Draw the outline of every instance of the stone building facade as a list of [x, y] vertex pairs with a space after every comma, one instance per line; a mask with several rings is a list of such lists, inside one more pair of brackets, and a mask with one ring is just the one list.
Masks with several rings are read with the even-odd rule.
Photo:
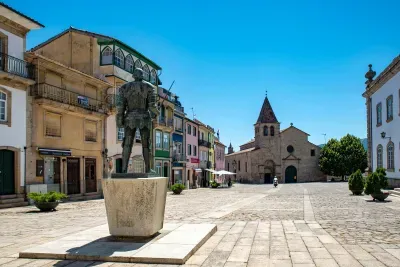
[[372, 64], [366, 75], [368, 79], [366, 89], [362, 96], [366, 98], [367, 122], [368, 150], [368, 162], [369, 170], [374, 171], [380, 166], [386, 169], [389, 185], [392, 187], [400, 187], [400, 152], [399, 148], [400, 142], [400, 90], [398, 85], [400, 81], [400, 56], [398, 56], [374, 79], [376, 72], [372, 70]]
[[240, 151], [234, 153], [231, 144], [228, 149], [228, 153], [225, 157], [226, 170], [236, 173], [235, 180], [248, 183], [272, 183], [274, 176], [277, 177], [280, 183], [309, 182], [314, 181], [322, 181], [326, 178], [319, 169], [318, 162], [320, 152], [320, 148], [308, 141], [308, 134], [297, 128], [292, 124], [287, 128], [281, 131], [279, 123], [267, 97], [266, 96], [254, 129], [255, 138], [240, 146]]

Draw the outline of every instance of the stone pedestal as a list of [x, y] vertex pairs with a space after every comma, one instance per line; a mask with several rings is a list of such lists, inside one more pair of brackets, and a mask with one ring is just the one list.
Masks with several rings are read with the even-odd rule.
[[138, 178], [136, 179], [122, 178], [103, 179], [102, 183], [109, 229], [110, 234], [114, 236], [129, 237], [147, 237], [152, 236], [163, 228], [168, 178], [164, 177], [155, 177], [153, 178]]

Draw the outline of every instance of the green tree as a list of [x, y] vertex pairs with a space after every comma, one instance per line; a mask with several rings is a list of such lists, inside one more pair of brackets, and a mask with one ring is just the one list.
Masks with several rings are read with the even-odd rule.
[[348, 134], [339, 140], [335, 139], [330, 139], [326, 145], [322, 149], [320, 155], [319, 164], [322, 172], [328, 175], [338, 176], [344, 178], [345, 175], [349, 175], [359, 170], [365, 171], [367, 164], [367, 153], [364, 148], [360, 139], [352, 135]]

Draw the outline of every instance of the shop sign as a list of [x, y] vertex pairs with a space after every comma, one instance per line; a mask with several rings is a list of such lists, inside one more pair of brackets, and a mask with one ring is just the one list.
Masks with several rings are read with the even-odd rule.
[[71, 156], [71, 150], [61, 150], [55, 149], [39, 148], [39, 154], [42, 155], [60, 156]]
[[199, 159], [197, 158], [191, 158], [191, 163], [199, 163]]

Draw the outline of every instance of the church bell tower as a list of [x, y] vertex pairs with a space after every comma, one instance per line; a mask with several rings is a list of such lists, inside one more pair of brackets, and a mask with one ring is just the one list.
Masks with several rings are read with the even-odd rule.
[[277, 119], [267, 96], [266, 95], [261, 109], [257, 121], [254, 126], [255, 128], [255, 148], [264, 148], [268, 146], [275, 146], [276, 142], [275, 141], [279, 140], [280, 124]]

